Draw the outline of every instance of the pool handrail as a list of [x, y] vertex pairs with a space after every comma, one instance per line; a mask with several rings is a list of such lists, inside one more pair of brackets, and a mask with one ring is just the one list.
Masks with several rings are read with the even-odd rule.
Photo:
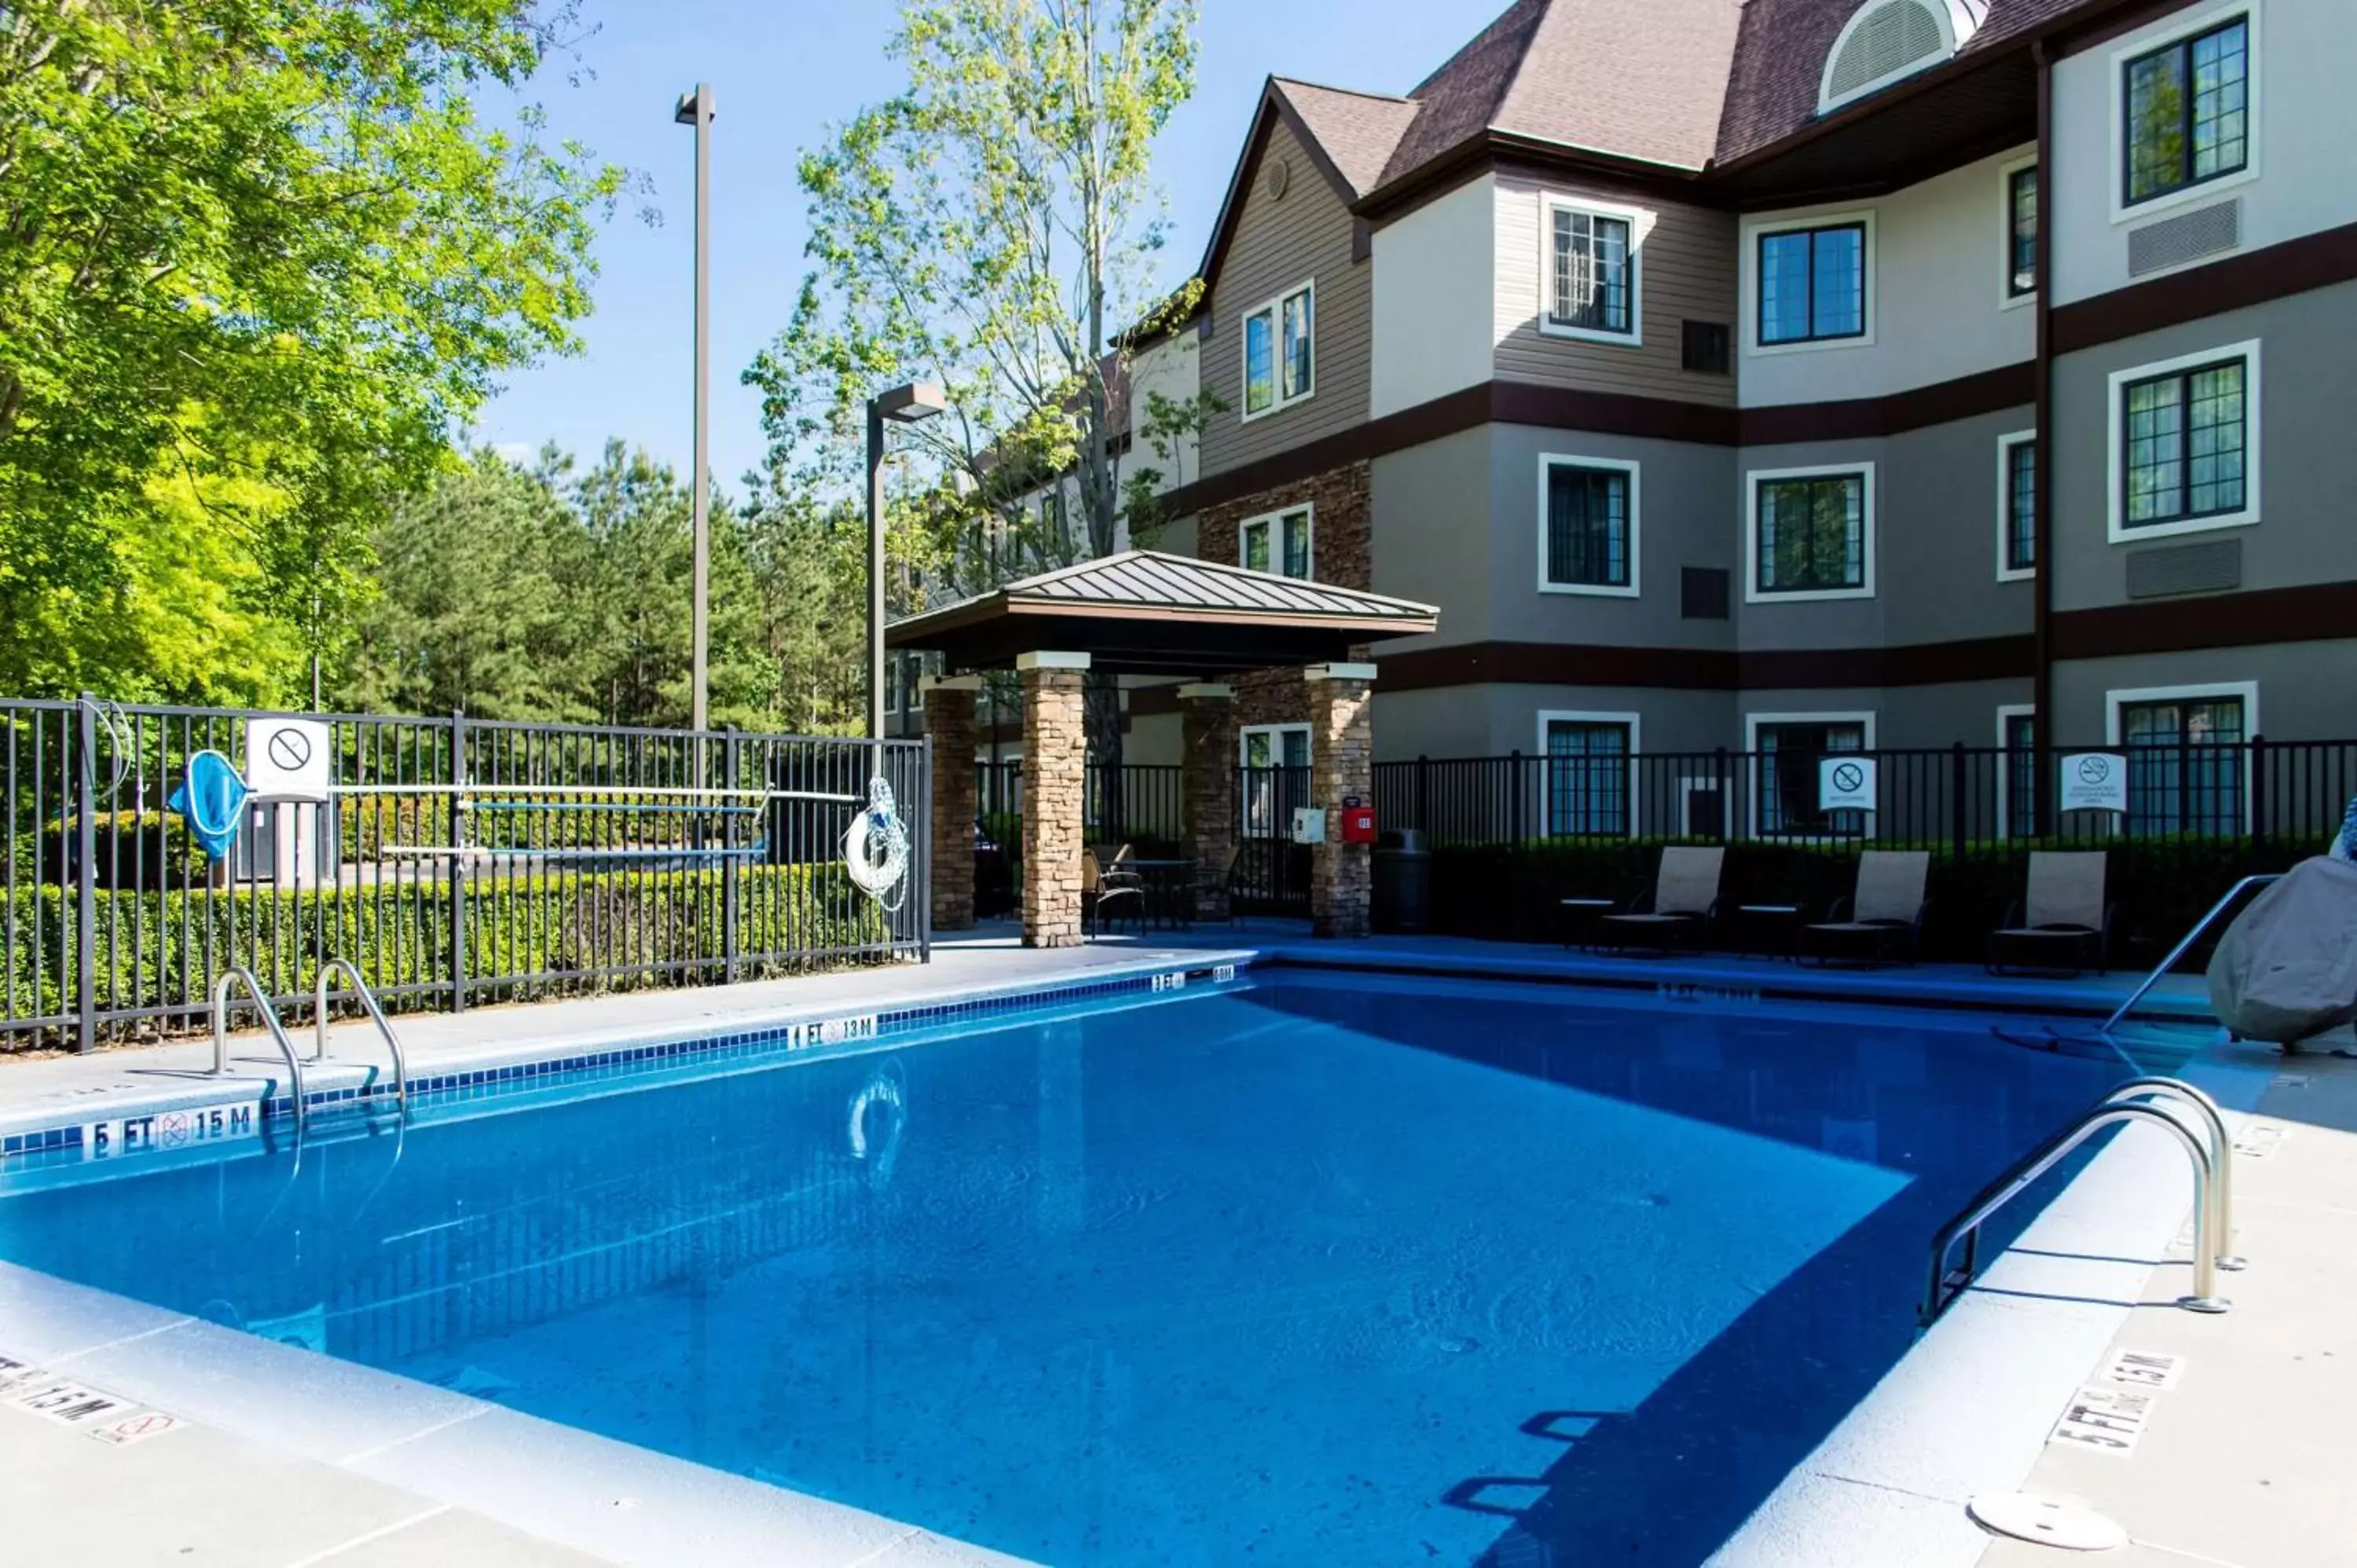
[[[1919, 1311], [1919, 1326], [1929, 1329], [1977, 1275], [1979, 1229], [1991, 1217], [2098, 1131], [2117, 1124], [2141, 1122], [2164, 1128], [2185, 1149], [2193, 1170], [2196, 1190], [2192, 1291], [2177, 1304], [2190, 1311], [2216, 1315], [2229, 1310], [2232, 1304], [2216, 1294], [2215, 1274], [2218, 1248], [2212, 1231], [2214, 1213], [2211, 1190], [2214, 1172], [2209, 1151], [2182, 1121], [2159, 1106], [2142, 1102], [2115, 1103], [2107, 1099], [2097, 1103], [2012, 1165], [1938, 1230], [1932, 1245], [1926, 1294]], [[1945, 1262], [1960, 1237], [1964, 1244], [1962, 1268], [1952, 1277]]]
[[2236, 882], [2201, 918], [2101, 1025], [2097, 1034], [2106, 1036], [2168, 973], [2190, 948], [2205, 934], [2216, 918], [2248, 888], [2277, 882], [2283, 873], [2247, 875]]
[[350, 982], [347, 993], [356, 997], [377, 1026], [392, 1058], [396, 1105], [404, 1116], [408, 1108], [405, 1058], [401, 1044], [371, 989], [351, 961], [339, 956], [325, 959], [318, 972], [315, 994], [315, 1047], [310, 1059], [314, 1064], [328, 1059], [328, 1011], [331, 981], [339, 973]]
[[[228, 1076], [226, 1015], [230, 992], [240, 983], [246, 988], [274, 1043], [277, 1046], [289, 1069], [295, 1128], [299, 1142], [307, 1118], [306, 1092], [297, 1051], [286, 1033], [269, 997], [251, 968], [238, 964], [226, 971], [214, 984], [211, 999], [213, 1060], [210, 1077]], [[268, 1117], [265, 1103], [263, 1119]]]

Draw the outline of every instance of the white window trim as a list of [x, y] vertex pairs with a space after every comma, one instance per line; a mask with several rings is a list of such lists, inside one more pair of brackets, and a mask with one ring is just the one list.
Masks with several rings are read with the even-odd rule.
[[2123, 711], [2126, 706], [2147, 703], [2235, 697], [2242, 700], [2244, 712], [2245, 740], [2263, 733], [2260, 726], [2258, 682], [2243, 681], [2107, 690], [2105, 693], [2105, 736], [2107, 746], [2123, 746]]
[[1880, 0], [1870, 0], [1858, 7], [1838, 35], [1821, 67], [1818, 113], [1824, 114], [1873, 94], [1887, 87], [1953, 59], [1960, 45], [1957, 26], [1945, 0], [1921, 0], [1923, 7], [1933, 14], [1941, 31], [1944, 52], [1937, 56], [1926, 56], [1835, 97], [1829, 92], [1832, 69], [1853, 35], [1871, 15], [1884, 7]]
[[1552, 722], [1625, 725], [1629, 736], [1627, 803], [1627, 837], [1640, 837], [1641, 791], [1641, 714], [1632, 712], [1541, 709], [1536, 715], [1536, 753], [1542, 760], [1541, 818], [1541, 837], [1552, 837], [1552, 796], [1545, 769], [1551, 766], [1552, 754], [1548, 743], [1548, 731]]
[[[1791, 725], [1824, 725], [1852, 724], [1860, 725], [1864, 753], [1870, 755], [1877, 750], [1877, 713], [1871, 710], [1825, 712], [1751, 712], [1745, 715], [1745, 750], [1748, 761], [1744, 789], [1748, 803], [1748, 836], [1757, 839], [1764, 836], [1760, 826], [1761, 780], [1760, 730], [1766, 726]], [[1868, 822], [1867, 831], [1860, 836], [1863, 842], [1873, 842], [1878, 835], [1878, 811], [1866, 812]], [[1800, 833], [1777, 833], [1777, 842], [1804, 839], [1813, 836]]]
[[[1318, 316], [1313, 278], [1302, 280], [1242, 313], [1238, 328], [1240, 371], [1238, 404], [1243, 424], [1265, 418], [1314, 399], [1320, 378], [1316, 336]], [[1282, 305], [1287, 298], [1305, 294], [1309, 296], [1311, 369], [1309, 390], [1288, 397], [1284, 394]], [[1249, 321], [1265, 312], [1270, 316], [1272, 341], [1273, 401], [1268, 408], [1254, 413], [1249, 409]]]
[[[2036, 575], [2036, 567], [2012, 568], [2007, 564], [2010, 542], [2011, 460], [2014, 448], [2024, 444], [2035, 444], [2037, 432], [2033, 429], [2003, 434], [1997, 439], [1996, 507], [1996, 580], [2002, 583], [2032, 580]], [[2033, 518], [2033, 550], [2044, 549], [2042, 518]], [[2044, 477], [2041, 465], [2039, 490], [2042, 492]], [[2045, 496], [2039, 492], [2035, 499], [2042, 501]]]
[[888, 655], [883, 672], [882, 712], [886, 716], [897, 716], [900, 712], [899, 695], [903, 675], [900, 655]]
[[[1247, 569], [1245, 538], [1247, 532], [1255, 525], [1266, 524], [1271, 527], [1270, 555], [1272, 566], [1266, 575], [1292, 581], [1314, 581], [1317, 563], [1316, 550], [1317, 530], [1313, 502], [1306, 501], [1245, 519], [1238, 523], [1237, 564]], [[1289, 577], [1282, 569], [1283, 542], [1277, 525], [1283, 519], [1297, 514], [1303, 515], [1308, 522], [1308, 548], [1305, 576], [1297, 579]]]
[[[1746, 536], [1745, 557], [1746, 603], [1782, 604], [1874, 598], [1876, 592], [1877, 464], [1872, 460], [1785, 468], [1751, 470], [1745, 473]], [[1864, 513], [1862, 537], [1861, 587], [1762, 592], [1758, 585], [1760, 507], [1759, 489], [1764, 480], [1862, 475]]]
[[2230, 697], [2240, 698], [2244, 708], [2244, 747], [2242, 782], [2243, 832], [2249, 832], [2253, 806], [2252, 756], [2246, 742], [2262, 734], [2258, 682], [2245, 681], [2110, 690], [2105, 691], [2105, 739], [2107, 746], [2126, 750], [2123, 736], [2123, 711], [2126, 706], [2146, 703]]
[[2008, 727], [2010, 720], [2026, 717], [2034, 718], [2037, 711], [2034, 703], [1998, 704], [1995, 712], [1996, 743], [1998, 755], [1996, 785], [1996, 835], [2001, 843], [2011, 839], [2009, 784], [2010, 780], [2009, 759], [2014, 749], [2009, 743]]
[[[1742, 231], [1739, 261], [1740, 309], [1744, 353], [1748, 358], [1870, 347], [1877, 341], [1878, 312], [1876, 209], [1866, 209], [1777, 219], [1746, 225]], [[1864, 333], [1855, 337], [1773, 344], [1761, 342], [1760, 252], [1761, 238], [1779, 233], [1853, 224], [1863, 224]]]
[[[1543, 336], [1636, 349], [1643, 345], [1643, 267], [1641, 252], [1654, 214], [1648, 210], [1562, 194], [1543, 193], [1541, 198], [1540, 246], [1540, 293], [1537, 326]], [[1630, 329], [1624, 332], [1558, 325], [1549, 319], [1555, 294], [1555, 248], [1553, 242], [1555, 214], [1565, 209], [1628, 222], [1630, 232], [1628, 257]]]
[[[2107, 172], [2111, 221], [2115, 227], [2208, 200], [2217, 194], [2256, 180], [2262, 167], [2262, 0], [2232, 0], [2190, 16], [2182, 14], [2137, 35], [2110, 53], [2110, 156]], [[2126, 70], [2130, 61], [2234, 18], [2238, 14], [2247, 19], [2248, 67], [2245, 82], [2245, 165], [2241, 170], [2129, 205], [2126, 199]]]
[[[2040, 158], [2033, 153], [2001, 164], [1997, 170], [1998, 231], [2000, 238], [1997, 285], [1999, 309], [2006, 310], [2035, 305], [2046, 282], [2041, 275], [2037, 285], [2026, 293], [2015, 294], [2011, 291], [2012, 263], [2012, 177], [2025, 169], [2039, 169]], [[2048, 220], [2043, 175], [2040, 170], [2038, 218], [2042, 230]]]
[[[2107, 541], [2114, 545], [2254, 525], [2261, 520], [2261, 487], [2264, 469], [2261, 413], [2263, 384], [2260, 339], [2251, 339], [2113, 371], [2107, 379]], [[2244, 505], [2237, 511], [2180, 521], [2128, 527], [2126, 519], [2124, 390], [2128, 383], [2240, 357], [2244, 360]]]
[[[1238, 732], [1238, 764], [1240, 770], [1248, 767], [1248, 741], [1254, 735], [1265, 735], [1280, 743], [1283, 735], [1288, 732], [1299, 732], [1307, 737], [1310, 736], [1312, 726], [1307, 723], [1282, 723], [1240, 726]], [[1274, 754], [1282, 757], [1282, 745], [1278, 744], [1272, 746]], [[1281, 761], [1273, 766], [1280, 768], [1285, 766]]]
[[[1537, 508], [1537, 590], [1544, 595], [1625, 598], [1636, 598], [1641, 596], [1641, 465], [1635, 461], [1547, 452], [1539, 457]], [[1621, 471], [1628, 479], [1629, 584], [1625, 586], [1558, 584], [1548, 578], [1549, 538], [1548, 488], [1550, 470], [1555, 467]]]

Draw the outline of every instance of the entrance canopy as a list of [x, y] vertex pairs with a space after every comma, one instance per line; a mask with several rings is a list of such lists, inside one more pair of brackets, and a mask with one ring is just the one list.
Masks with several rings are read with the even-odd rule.
[[890, 648], [940, 651], [952, 669], [982, 670], [1010, 667], [1020, 655], [1050, 650], [1088, 653], [1094, 670], [1130, 674], [1196, 675], [1348, 660], [1354, 646], [1437, 630], [1435, 607], [1157, 552], [1130, 551], [1014, 582], [988, 594], [891, 624], [886, 639]]

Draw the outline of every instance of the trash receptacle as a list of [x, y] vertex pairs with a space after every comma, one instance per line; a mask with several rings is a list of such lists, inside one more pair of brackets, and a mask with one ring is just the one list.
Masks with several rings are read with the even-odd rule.
[[1429, 929], [1431, 897], [1431, 855], [1420, 829], [1383, 830], [1372, 853], [1372, 922], [1376, 931], [1411, 934], [1423, 932]]

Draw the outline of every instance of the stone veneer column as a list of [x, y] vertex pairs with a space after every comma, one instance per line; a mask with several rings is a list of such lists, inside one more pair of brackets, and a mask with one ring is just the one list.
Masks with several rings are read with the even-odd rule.
[[1332, 663], [1307, 668], [1310, 724], [1311, 804], [1327, 811], [1326, 840], [1313, 848], [1311, 883], [1312, 935], [1316, 937], [1362, 938], [1371, 933], [1372, 845], [1340, 843], [1340, 811], [1347, 797], [1370, 805], [1372, 800], [1371, 689], [1377, 667], [1364, 663]]
[[1019, 656], [1017, 662], [1024, 699], [1022, 941], [1028, 948], [1060, 948], [1082, 942], [1082, 857], [1083, 847], [1086, 746], [1083, 683], [1091, 660], [1087, 653], [1041, 651]]
[[1203, 919], [1226, 919], [1230, 913], [1224, 872], [1238, 838], [1237, 792], [1241, 765], [1232, 688], [1223, 684], [1182, 684], [1178, 692], [1182, 727], [1182, 813], [1187, 852], [1196, 867], [1196, 915]]
[[976, 712], [981, 676], [965, 675], [948, 678], [928, 678], [924, 682], [924, 726], [932, 743], [931, 885], [931, 924], [935, 930], [967, 930], [974, 925], [974, 823], [979, 805], [976, 764]]

